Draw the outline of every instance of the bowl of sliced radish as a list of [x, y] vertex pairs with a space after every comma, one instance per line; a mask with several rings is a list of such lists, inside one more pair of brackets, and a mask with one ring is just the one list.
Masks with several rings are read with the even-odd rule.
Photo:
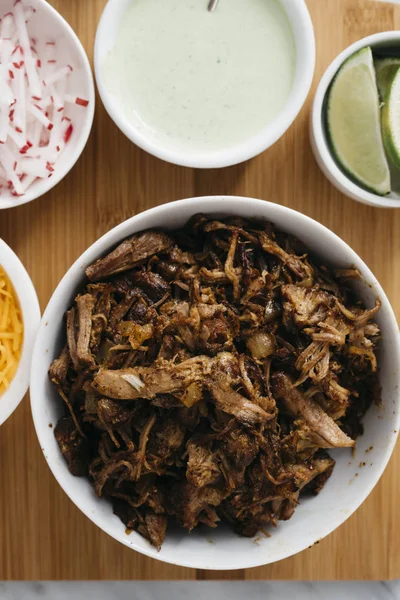
[[67, 174], [77, 161], [85, 146], [93, 124], [95, 97], [93, 77], [89, 61], [82, 45], [72, 28], [54, 8], [44, 0], [0, 0], [0, 209], [15, 207], [29, 202], [48, 192]]

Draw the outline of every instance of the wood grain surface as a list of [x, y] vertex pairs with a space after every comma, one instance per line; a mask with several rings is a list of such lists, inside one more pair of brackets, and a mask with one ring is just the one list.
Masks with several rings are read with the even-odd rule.
[[[67, 178], [45, 197], [20, 208], [0, 212], [0, 236], [13, 247], [25, 264], [37, 289], [43, 310], [61, 277], [76, 258], [98, 237], [123, 220], [149, 207], [186, 197], [211, 194], [232, 194], [258, 197], [295, 208], [328, 226], [355, 249], [379, 278], [399, 317], [400, 306], [400, 211], [371, 208], [347, 199], [331, 186], [315, 165], [308, 139], [308, 122], [312, 93], [296, 122], [275, 146], [250, 162], [225, 170], [204, 171], [181, 168], [159, 161], [134, 146], [120, 133], [98, 101], [93, 131], [83, 156]], [[36, 439], [27, 398], [0, 431], [0, 580], [73, 579], [388, 579], [400, 577], [400, 512], [397, 507], [400, 494], [400, 445], [396, 450], [384, 476], [362, 507], [339, 529], [317, 545], [290, 559], [265, 567], [245, 571], [208, 573], [172, 566], [147, 558], [119, 544], [98, 529], [69, 500], [50, 473]], [[313, 90], [330, 61], [345, 47], [360, 38], [376, 32], [400, 28], [400, 7], [366, 0], [308, 0], [317, 39], [317, 64]], [[80, 37], [91, 59], [96, 28], [105, 0], [52, 0], [52, 4], [64, 15]]]

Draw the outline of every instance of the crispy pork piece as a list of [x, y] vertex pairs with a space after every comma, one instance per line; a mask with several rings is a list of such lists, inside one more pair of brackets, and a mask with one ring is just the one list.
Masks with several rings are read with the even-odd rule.
[[111, 297], [113, 290], [113, 286], [106, 284], [93, 284], [88, 286], [88, 290], [95, 295], [97, 301], [93, 311], [90, 344], [90, 349], [95, 356], [98, 351], [102, 338], [103, 333], [108, 324], [111, 308]]
[[146, 260], [159, 253], [164, 253], [173, 247], [173, 240], [166, 233], [146, 231], [135, 235], [131, 238], [123, 242], [114, 250], [105, 257], [96, 261], [86, 269], [86, 275], [90, 281], [98, 281], [133, 268], [144, 263]]
[[151, 299], [151, 301], [155, 303], [159, 301], [170, 292], [170, 285], [165, 281], [161, 275], [144, 269], [133, 271], [129, 274], [129, 278], [133, 286], [135, 286], [144, 292], [147, 297]]
[[156, 547], [159, 552], [165, 539], [167, 528], [167, 515], [154, 513], [152, 510], [147, 510], [145, 517], [145, 527], [148, 534], [148, 538], [152, 545]]
[[300, 491], [307, 486], [310, 485], [313, 480], [329, 470], [329, 476], [331, 474], [335, 461], [328, 456], [321, 458], [316, 458], [308, 462], [287, 465], [286, 469], [292, 478], [296, 489]]
[[203, 487], [215, 483], [222, 474], [218, 465], [216, 452], [206, 445], [201, 445], [194, 440], [190, 440], [187, 445], [188, 457], [186, 473], [186, 479], [196, 487]]
[[282, 401], [285, 408], [289, 413], [296, 417], [302, 417], [313, 430], [327, 443], [332, 447], [352, 447], [356, 443], [344, 433], [331, 417], [329, 417], [321, 407], [313, 400], [305, 396], [298, 388], [294, 387], [294, 383], [289, 376], [282, 372], [274, 374], [273, 378], [274, 386], [274, 391], [278, 399]]
[[89, 455], [87, 439], [82, 436], [77, 429], [72, 418], [69, 416], [60, 418], [56, 426], [54, 433], [62, 453], [67, 462], [70, 472], [76, 476], [83, 476], [87, 474], [88, 470], [88, 461]]
[[78, 371], [80, 367], [77, 352], [77, 341], [76, 343], [77, 336], [76, 309], [74, 305], [66, 314], [66, 332], [67, 342], [69, 350], [71, 360], [76, 371]]
[[311, 268], [300, 258], [285, 251], [276, 241], [272, 239], [264, 232], [260, 232], [259, 237], [262, 248], [267, 253], [275, 256], [283, 262], [283, 264], [287, 265], [290, 270], [301, 279], [311, 277]]
[[101, 370], [95, 377], [92, 385], [96, 392], [105, 396], [119, 400], [152, 399], [158, 394], [168, 394], [182, 392], [188, 389], [191, 385], [196, 384], [200, 387], [204, 386], [209, 389], [219, 409], [228, 414], [234, 415], [240, 422], [250, 425], [265, 422], [273, 418], [275, 414], [269, 414], [256, 404], [232, 389], [228, 377], [215, 368], [216, 362], [205, 356], [199, 356], [185, 361], [176, 365], [172, 362], [162, 361], [152, 367], [140, 367], [132, 369], [110, 370]]
[[64, 384], [67, 378], [68, 373], [68, 369], [70, 365], [71, 361], [69, 350], [67, 345], [65, 345], [59, 357], [53, 361], [50, 367], [49, 372], [49, 376], [51, 380], [57, 385]]
[[142, 367], [114, 370], [101, 370], [95, 377], [92, 385], [96, 392], [108, 397], [120, 400], [151, 399], [158, 394], [169, 394], [183, 391], [193, 383], [199, 382], [201, 384], [205, 377], [211, 373], [212, 362], [208, 357], [198, 356], [187, 360], [179, 364], [175, 364], [171, 361], [162, 360], [150, 367]]
[[84, 365], [93, 364], [94, 360], [90, 350], [90, 343], [92, 327], [92, 315], [95, 304], [95, 300], [93, 296], [89, 294], [78, 296], [76, 303], [78, 311], [78, 334], [76, 344], [77, 358], [80, 364]]
[[183, 448], [185, 436], [185, 430], [180, 421], [172, 419], [172, 417], [166, 417], [161, 424], [160, 420], [151, 430], [149, 437], [147, 448], [150, 462], [155, 465], [162, 463], [168, 462], [175, 453]]
[[292, 284], [288, 284], [281, 287], [282, 296], [285, 300], [283, 305], [284, 311], [284, 319], [288, 322], [292, 318], [297, 326], [302, 328], [322, 321], [327, 315], [329, 305], [333, 303], [333, 298], [325, 291], [318, 289], [309, 289]]
[[187, 482], [179, 482], [171, 487], [170, 494], [167, 503], [167, 509], [170, 515], [175, 515], [182, 526], [191, 531], [198, 524], [200, 514], [210, 507], [218, 507], [226, 495], [226, 491], [216, 487], [207, 486], [199, 488]]
[[105, 424], [111, 427], [114, 427], [123, 423], [130, 421], [132, 417], [132, 411], [124, 404], [116, 402], [108, 398], [99, 398], [96, 404], [96, 411], [100, 421]]
[[227, 381], [220, 375], [217, 383], [210, 383], [209, 388], [218, 408], [226, 413], [234, 416], [237, 420], [245, 425], [254, 426], [260, 423], [265, 423], [270, 420], [273, 419], [274, 415], [269, 414], [256, 404], [232, 389]]

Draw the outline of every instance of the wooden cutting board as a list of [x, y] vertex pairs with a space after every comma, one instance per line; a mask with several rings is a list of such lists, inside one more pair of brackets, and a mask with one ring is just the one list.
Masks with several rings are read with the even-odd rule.
[[[15, 249], [30, 273], [44, 309], [58, 281], [76, 258], [102, 234], [125, 219], [147, 208], [181, 198], [211, 194], [246, 195], [270, 200], [299, 210], [329, 227], [353, 247], [371, 268], [383, 285], [399, 317], [400, 309], [400, 210], [376, 209], [351, 201], [336, 191], [323, 176], [314, 161], [308, 140], [308, 122], [312, 92], [299, 117], [287, 133], [274, 147], [250, 162], [224, 170], [204, 171], [181, 168], [159, 161], [132, 145], [119, 131], [98, 102], [93, 131], [85, 152], [71, 174], [48, 195], [26, 206], [0, 213], [0, 236]], [[292, 558], [262, 568], [224, 573], [202, 572], [168, 565], [145, 557], [119, 544], [95, 527], [69, 500], [50, 473], [37, 441], [30, 414], [28, 397], [0, 431], [0, 580], [149, 579], [400, 579], [400, 512], [397, 508], [400, 495], [400, 445], [396, 451], [382, 479], [365, 503], [342, 527], [317, 545]], [[376, 32], [400, 28], [400, 7], [368, 0], [308, 0], [317, 39], [317, 64], [313, 90], [330, 61], [345, 47], [360, 38]], [[92, 59], [95, 30], [106, 0], [52, 0], [52, 4], [63, 14], [78, 34]]]

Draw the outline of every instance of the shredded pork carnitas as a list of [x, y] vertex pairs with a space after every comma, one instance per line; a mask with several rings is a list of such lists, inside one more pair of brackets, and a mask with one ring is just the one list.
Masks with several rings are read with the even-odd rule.
[[240, 535], [253, 536], [260, 531], [268, 535], [270, 527], [291, 517], [302, 493], [319, 493], [332, 472], [335, 463], [326, 450], [353, 446], [362, 429], [361, 419], [371, 402], [380, 398], [375, 347], [380, 331], [373, 319], [380, 305], [365, 310], [347, 283], [360, 274], [351, 267], [334, 272], [312, 261], [298, 240], [277, 230], [268, 222], [236, 220], [215, 221], [198, 214], [181, 230], [170, 234], [151, 230], [135, 235], [87, 268], [87, 283], [66, 315], [66, 345], [50, 369], [50, 377], [65, 403], [65, 413], [55, 428], [55, 435], [72, 474], [89, 478], [98, 496], [107, 498], [127, 528], [136, 530], [159, 549], [164, 541], [168, 520], [173, 518], [189, 531], [201, 524], [216, 528], [220, 520], [229, 522]]

